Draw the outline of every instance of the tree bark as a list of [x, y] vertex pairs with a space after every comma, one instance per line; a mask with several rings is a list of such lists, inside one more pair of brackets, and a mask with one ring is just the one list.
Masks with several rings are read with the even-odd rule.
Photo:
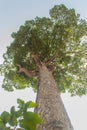
[[51, 72], [49, 71], [45, 65], [46, 64], [42, 64], [39, 69], [39, 84], [38, 89], [37, 96], [36, 100], [37, 106], [35, 110], [36, 113], [41, 117], [43, 121], [42, 124], [41, 124], [37, 126], [37, 130], [74, 130], [71, 124], [70, 120], [64, 107], [63, 103], [61, 99], [60, 94], [57, 88], [57, 84], [56, 84]]
[[[41, 122], [43, 123], [37, 126], [37, 130], [74, 130], [67, 113], [62, 101], [61, 96], [60, 98], [60, 93], [59, 93], [57, 85], [52, 75], [52, 72], [47, 68], [46, 64], [42, 63], [39, 59], [38, 55], [34, 55], [33, 53], [32, 57], [35, 61], [38, 68], [39, 82], [38, 88], [36, 101], [37, 105], [36, 109], [35, 107], [35, 112], [40, 116], [43, 122]], [[31, 72], [27, 70], [24, 67], [23, 69], [20, 65], [16, 65], [19, 67], [19, 71], [17, 72], [22, 73], [22, 72], [24, 73], [29, 77], [34, 76], [36, 75], [35, 71], [33, 72]]]

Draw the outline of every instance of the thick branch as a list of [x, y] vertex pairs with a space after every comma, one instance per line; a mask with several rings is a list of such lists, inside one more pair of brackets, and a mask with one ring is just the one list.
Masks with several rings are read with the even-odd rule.
[[38, 68], [39, 66], [39, 69], [42, 65], [41, 61], [40, 60], [38, 55], [36, 54], [32, 54], [31, 56], [34, 60]]
[[37, 70], [32, 71], [28, 71], [28, 70], [22, 67], [20, 66], [22, 65], [17, 64], [17, 65], [19, 68], [18, 73], [23, 73], [27, 76], [29, 77], [33, 77], [38, 76], [38, 72], [39, 73]]

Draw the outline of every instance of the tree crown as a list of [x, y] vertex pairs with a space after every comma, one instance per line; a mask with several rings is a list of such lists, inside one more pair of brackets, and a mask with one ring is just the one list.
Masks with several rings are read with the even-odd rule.
[[86, 94], [87, 90], [87, 66], [86, 68], [87, 62], [87, 45], [86, 41], [87, 41], [86, 37], [87, 33], [87, 24], [85, 20], [80, 19], [80, 15], [75, 13], [75, 9], [69, 9], [64, 5], [56, 5], [50, 10], [49, 14], [50, 14], [49, 18], [45, 17], [41, 18], [37, 17], [33, 20], [26, 21], [24, 25], [20, 26], [19, 30], [15, 33], [12, 33], [12, 38], [14, 39], [10, 46], [8, 47], [7, 48], [7, 52], [3, 55], [4, 59], [3, 65], [1, 65], [1, 71], [4, 75], [4, 77], [3, 88], [9, 91], [13, 91], [14, 87], [17, 89], [20, 89], [31, 86], [35, 91], [37, 84], [37, 79], [35, 78], [28, 78], [24, 75], [19, 75], [16, 73], [17, 69], [17, 64], [19, 64], [29, 70], [35, 70], [37, 67], [34, 61], [31, 57], [32, 53], [38, 54], [39, 57], [42, 62], [46, 63], [49, 68], [51, 66], [56, 68], [53, 74], [56, 81], [61, 92], [65, 92], [66, 90], [72, 94], [73, 95], [81, 95]]

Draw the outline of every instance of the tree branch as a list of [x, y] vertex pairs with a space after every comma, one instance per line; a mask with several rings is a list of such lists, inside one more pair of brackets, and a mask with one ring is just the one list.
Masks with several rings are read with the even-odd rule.
[[33, 54], [32, 53], [31, 58], [33, 58], [38, 68], [39, 66], [39, 69], [42, 65], [41, 61], [40, 60], [38, 55], [37, 54]]
[[28, 70], [22, 67], [20, 66], [22, 65], [17, 64], [18, 68], [19, 66], [19, 71], [18, 69], [17, 73], [23, 73], [27, 76], [29, 77], [33, 77], [38, 76], [38, 73], [40, 73], [36, 70], [32, 71], [28, 71]]
[[46, 65], [48, 65], [55, 60], [56, 56], [55, 55], [46, 61]]

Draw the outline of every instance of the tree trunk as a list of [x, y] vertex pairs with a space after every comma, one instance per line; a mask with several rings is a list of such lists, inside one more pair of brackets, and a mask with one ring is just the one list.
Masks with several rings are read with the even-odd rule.
[[50, 72], [44, 64], [42, 64], [42, 65], [39, 69], [39, 84], [38, 89], [37, 96], [36, 100], [37, 106], [35, 110], [35, 111], [42, 119], [43, 120], [42, 124], [41, 124], [37, 126], [37, 130], [74, 130], [72, 126], [69, 118], [65, 109], [62, 101], [56, 84], [51, 72]]

